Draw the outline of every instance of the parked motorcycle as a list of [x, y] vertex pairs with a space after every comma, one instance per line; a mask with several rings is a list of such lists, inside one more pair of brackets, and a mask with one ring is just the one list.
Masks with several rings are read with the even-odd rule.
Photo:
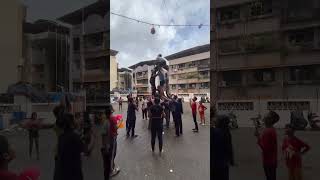
[[[305, 130], [308, 124], [308, 122], [303, 115], [303, 112], [301, 111], [292, 111], [290, 115], [290, 124], [294, 126], [293, 127], [297, 130]], [[311, 116], [310, 117], [311, 119]]]
[[249, 119], [253, 121], [253, 124], [256, 130], [260, 130], [263, 126], [262, 117], [259, 113], [257, 117], [253, 117]]
[[230, 119], [229, 126], [230, 129], [238, 129], [239, 127], [237, 121], [237, 116], [232, 112], [228, 113], [227, 115], [229, 118]]
[[319, 116], [315, 113], [309, 112], [307, 117], [309, 125], [310, 125], [312, 131], [313, 130], [320, 130], [320, 126], [317, 124], [320, 123], [320, 121]]

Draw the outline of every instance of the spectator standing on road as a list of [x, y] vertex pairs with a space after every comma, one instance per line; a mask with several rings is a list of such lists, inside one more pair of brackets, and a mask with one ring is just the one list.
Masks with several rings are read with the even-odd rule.
[[277, 159], [277, 150], [278, 152], [277, 145], [277, 135], [276, 131], [274, 127], [274, 124], [278, 122], [280, 117], [279, 116], [276, 112], [272, 111], [271, 111], [266, 114], [266, 115], [263, 120], [264, 120], [265, 126], [266, 126], [260, 135], [260, 132], [256, 131], [255, 134], [258, 140], [258, 144], [260, 147], [262, 151], [263, 161], [263, 166], [266, 178], [266, 180], [276, 180]]
[[211, 143], [214, 147], [211, 156], [212, 154], [213, 160], [211, 166], [213, 170], [213, 179], [220, 180], [229, 180], [229, 165], [234, 166], [234, 158], [232, 142], [232, 137], [229, 129], [229, 125], [230, 120], [228, 116], [224, 116], [220, 115], [217, 118], [216, 128], [214, 128], [211, 132], [212, 134]]
[[164, 110], [160, 104], [160, 100], [159, 98], [155, 98], [154, 103], [155, 101], [155, 105], [152, 105], [150, 109], [151, 115], [151, 120], [152, 118], [151, 125], [151, 142], [152, 152], [154, 152], [154, 149], [156, 137], [158, 137], [159, 145], [159, 149], [160, 155], [162, 152], [163, 140], [162, 136], [163, 128], [163, 124]]
[[195, 97], [191, 100], [190, 98], [190, 105], [192, 112], [193, 119], [195, 126], [195, 127], [193, 130], [192, 128], [193, 132], [199, 132], [197, 118], [197, 104], [196, 100], [197, 102], [197, 97]]
[[177, 96], [174, 96], [173, 102], [174, 110], [175, 110], [174, 113], [174, 119], [176, 134], [177, 137], [181, 135], [182, 133], [183, 135], [182, 126], [182, 120], [183, 108], [182, 103], [180, 98], [179, 100]]
[[165, 99], [161, 104], [164, 109], [166, 122], [166, 126], [167, 130], [169, 128], [170, 120], [170, 109], [169, 100]]
[[302, 155], [309, 151], [310, 147], [310, 146], [295, 136], [295, 131], [293, 125], [289, 124], [287, 125], [286, 126], [286, 136], [284, 140], [283, 139], [282, 150], [283, 152], [286, 160], [286, 164], [288, 169], [289, 180], [301, 180], [303, 179], [302, 174]]
[[127, 137], [129, 137], [130, 136], [130, 132], [131, 132], [131, 137], [137, 137], [137, 135], [135, 135], [135, 131], [136, 117], [136, 111], [138, 111], [138, 108], [134, 102], [135, 101], [131, 98], [128, 99], [129, 105], [128, 103], [127, 118], [128, 126], [127, 133]]
[[31, 115], [30, 121], [29, 119], [26, 124], [26, 128], [28, 129], [29, 135], [29, 155], [30, 159], [32, 157], [33, 143], [35, 143], [36, 149], [37, 160], [39, 160], [39, 137], [40, 121], [37, 116], [37, 113], [35, 112], [34, 111]]
[[148, 98], [147, 106], [148, 118], [149, 120], [148, 125], [148, 129], [152, 128], [151, 127], [151, 123], [152, 119], [151, 118], [151, 114], [150, 109], [153, 104], [151, 97]]
[[142, 118], [147, 120], [147, 104], [146, 99], [147, 98], [143, 97], [142, 104], [141, 109], [142, 107]]
[[119, 111], [122, 111], [122, 105], [123, 101], [121, 96], [118, 101], [119, 107]]
[[[111, 169], [110, 176], [114, 176], [118, 174], [120, 172], [120, 168], [115, 165], [115, 158], [117, 154], [117, 145], [118, 127], [118, 122], [115, 116], [112, 115], [112, 114], [114, 111], [112, 106], [110, 105], [106, 110], [109, 115], [110, 113], [109, 120], [110, 128], [109, 130], [111, 134], [110, 135], [111, 139], [110, 143], [111, 161], [111, 166], [110, 164]], [[109, 110], [110, 108], [111, 110], [111, 111]]]
[[74, 122], [74, 118], [72, 114], [67, 113], [63, 115], [64, 125], [63, 133], [59, 136], [58, 143], [58, 165], [60, 168], [60, 173], [59, 180], [68, 180], [72, 179], [75, 180], [83, 180], [82, 165], [81, 156], [83, 152], [88, 156], [93, 148], [93, 143], [88, 146], [82, 141], [80, 136], [74, 130], [75, 126]]
[[113, 112], [113, 109], [111, 105], [108, 105], [106, 109], [106, 121], [103, 123], [101, 131], [101, 144], [102, 142], [101, 151], [103, 161], [104, 173], [104, 180], [109, 180], [110, 178], [112, 158], [111, 140], [111, 133], [110, 128], [111, 130], [110, 123], [111, 116]]
[[198, 109], [200, 117], [201, 123], [201, 125], [205, 125], [205, 110], [207, 110], [207, 108], [208, 107], [204, 106], [203, 101], [200, 101], [199, 104]]

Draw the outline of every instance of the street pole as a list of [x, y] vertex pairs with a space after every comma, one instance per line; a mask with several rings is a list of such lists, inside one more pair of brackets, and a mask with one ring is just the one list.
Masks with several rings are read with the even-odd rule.
[[57, 73], [58, 59], [57, 48], [58, 50], [58, 41], [57, 34], [58, 36], [57, 31], [57, 27], [55, 28], [56, 42], [56, 49], [55, 47], [56, 53], [55, 68], [55, 91], [57, 92], [58, 77]]
[[73, 92], [73, 77], [72, 79], [73, 75], [72, 77], [73, 72], [72, 74], [73, 57], [73, 31], [72, 26], [69, 30], [69, 92]]

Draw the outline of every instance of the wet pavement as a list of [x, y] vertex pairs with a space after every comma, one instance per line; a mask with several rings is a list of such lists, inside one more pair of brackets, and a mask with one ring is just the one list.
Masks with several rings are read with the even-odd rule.
[[[116, 164], [121, 168], [121, 172], [111, 179], [118, 180], [205, 180], [210, 179], [210, 147], [209, 126], [199, 126], [200, 133], [193, 133], [194, 124], [192, 118], [189, 105], [184, 103], [183, 128], [183, 135], [179, 137], [175, 137], [174, 126], [171, 119], [170, 128], [164, 130], [164, 153], [160, 156], [158, 152], [157, 140], [156, 143], [156, 150], [154, 154], [151, 151], [151, 147], [150, 143], [151, 135], [147, 128], [148, 122], [141, 119], [141, 112], [137, 113], [136, 133], [138, 137], [133, 139], [125, 137], [125, 129], [120, 129], [118, 137], [118, 148], [116, 160]], [[36, 166], [41, 168], [41, 180], [49, 180], [53, 179], [54, 156], [54, 149], [56, 142], [55, 133], [51, 130], [42, 130], [40, 133], [40, 159], [38, 162], [36, 158], [30, 159], [28, 155], [28, 138], [27, 133], [18, 133], [13, 135], [9, 135], [9, 140], [16, 152], [17, 158], [10, 164], [9, 168], [17, 173], [26, 167]], [[101, 156], [97, 147], [91, 157], [83, 157], [83, 171], [85, 179], [103, 180], [103, 172]], [[126, 104], [123, 105], [124, 118], [126, 118]], [[209, 120], [209, 111], [207, 109], [206, 116]], [[115, 110], [118, 109], [117, 105], [114, 105]], [[116, 111], [115, 114], [120, 112]]]

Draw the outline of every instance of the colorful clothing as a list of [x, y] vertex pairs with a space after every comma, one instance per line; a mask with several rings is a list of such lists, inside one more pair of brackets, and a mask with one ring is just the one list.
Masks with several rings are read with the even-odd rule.
[[294, 169], [295, 168], [301, 168], [302, 166], [302, 160], [300, 152], [301, 154], [302, 149], [306, 148], [308, 151], [310, 148], [311, 147], [296, 137], [288, 137], [283, 140], [282, 149], [285, 154], [286, 162], [287, 167], [290, 168]]
[[277, 137], [276, 130], [273, 128], [267, 128], [265, 129], [264, 129], [261, 135], [258, 139], [258, 144], [262, 150], [263, 162], [264, 165], [268, 166], [277, 167]]

